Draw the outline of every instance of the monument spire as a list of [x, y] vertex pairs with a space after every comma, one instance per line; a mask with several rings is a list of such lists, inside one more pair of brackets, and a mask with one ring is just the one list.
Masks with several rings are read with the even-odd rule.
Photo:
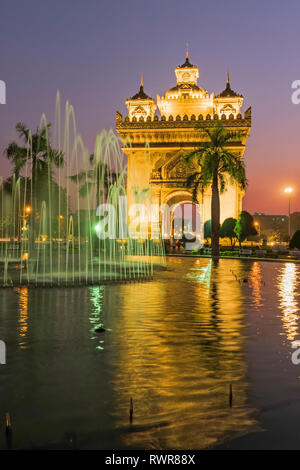
[[141, 80], [140, 85], [143, 89], [143, 73], [141, 73]]
[[218, 98], [219, 97], [241, 97], [243, 96], [236, 93], [236, 92], [231, 89], [230, 82], [229, 71], [227, 71], [227, 76], [226, 85], [225, 89], [219, 94], [215, 96]]
[[186, 59], [184, 63], [184, 64], [181, 65], [176, 68], [195, 68], [195, 66], [190, 63], [189, 60], [189, 47], [187, 42], [186, 45]]

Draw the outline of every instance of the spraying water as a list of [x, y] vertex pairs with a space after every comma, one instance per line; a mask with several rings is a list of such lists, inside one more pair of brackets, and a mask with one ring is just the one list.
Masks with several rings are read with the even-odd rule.
[[[152, 277], [154, 264], [165, 264], [164, 251], [161, 239], [153, 239], [146, 233], [140, 238], [132, 239], [128, 237], [126, 214], [120, 207], [120, 200], [126, 196], [126, 163], [119, 139], [113, 131], [103, 131], [96, 137], [93, 155], [90, 155], [81, 137], [77, 132], [75, 114], [72, 105], [67, 101], [65, 105], [64, 124], [62, 130], [62, 122], [60, 96], [58, 92], [56, 102], [55, 122], [52, 142], [61, 160], [54, 169], [51, 158], [50, 129], [45, 115], [41, 117], [40, 128], [45, 130], [46, 147], [49, 157], [40, 162], [42, 168], [37, 177], [33, 178], [34, 146], [34, 136], [30, 133], [28, 137], [26, 162], [22, 175], [13, 175], [7, 188], [7, 182], [1, 181], [0, 204], [0, 285], [5, 286], [27, 285], [42, 286], [68, 286], [94, 284], [111, 281], [147, 279]], [[104, 237], [105, 223], [97, 217], [97, 207], [105, 205], [114, 209], [115, 237]]]

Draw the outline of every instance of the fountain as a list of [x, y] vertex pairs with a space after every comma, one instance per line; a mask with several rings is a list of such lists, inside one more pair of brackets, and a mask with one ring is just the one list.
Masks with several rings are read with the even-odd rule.
[[[27, 140], [27, 157], [21, 175], [14, 174], [10, 181], [2, 181], [0, 191], [0, 285], [4, 287], [21, 285], [38, 286], [76, 286], [109, 282], [148, 279], [152, 278], [154, 265], [161, 265], [165, 263], [163, 244], [160, 238], [153, 239], [146, 232], [141, 239], [128, 237], [127, 216], [121, 203], [126, 197], [126, 158], [122, 152], [118, 136], [112, 131], [102, 131], [96, 138], [93, 155], [90, 155], [77, 131], [74, 108], [66, 101], [63, 131], [62, 126], [60, 95], [57, 93], [53, 140], [50, 134], [46, 116], [42, 115], [39, 129], [45, 129], [46, 153], [52, 152], [52, 147], [57, 150], [56, 158], [63, 159], [65, 165], [59, 164], [55, 168], [48, 157], [40, 161], [43, 170], [33, 179], [34, 136], [30, 133]], [[108, 237], [105, 222], [111, 223], [110, 215], [102, 211], [99, 218], [98, 207], [112, 208], [116, 236]]]

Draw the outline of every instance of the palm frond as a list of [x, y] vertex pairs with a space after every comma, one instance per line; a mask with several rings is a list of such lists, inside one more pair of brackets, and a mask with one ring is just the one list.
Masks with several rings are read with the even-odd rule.
[[189, 153], [184, 156], [184, 160], [187, 165], [187, 166], [191, 167], [194, 164], [195, 160], [198, 160], [200, 153], [200, 149], [197, 149]]
[[79, 196], [82, 198], [87, 196], [95, 185], [93, 183], [86, 181], [85, 181], [79, 189]]
[[17, 144], [15, 142], [11, 142], [8, 146], [4, 151], [5, 156], [12, 162], [13, 166], [13, 171], [17, 178], [18, 176], [19, 178], [20, 171], [25, 167], [28, 156], [27, 150], [25, 147], [21, 147]]
[[193, 172], [195, 173], [189, 175], [187, 179], [187, 185], [188, 187], [193, 188], [192, 198], [194, 203], [198, 203], [198, 196], [199, 188], [203, 194], [204, 188], [202, 177], [202, 173], [200, 172]]
[[30, 131], [29, 130], [24, 122], [18, 122], [16, 125], [16, 130], [20, 137], [24, 139], [25, 143], [28, 142], [29, 134]]
[[[69, 178], [72, 182], [80, 184], [86, 180], [92, 180], [94, 179], [94, 172], [93, 170], [89, 170], [87, 171], [82, 171], [77, 174], [71, 175], [70, 174]], [[91, 182], [93, 181], [89, 181]]]
[[65, 166], [64, 165], [64, 153], [61, 151], [56, 150], [51, 148], [49, 148], [47, 153], [47, 157], [48, 157], [50, 162], [54, 164], [57, 168]]

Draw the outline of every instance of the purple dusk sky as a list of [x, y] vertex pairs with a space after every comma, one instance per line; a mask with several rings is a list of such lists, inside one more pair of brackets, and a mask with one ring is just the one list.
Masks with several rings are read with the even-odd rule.
[[249, 186], [243, 207], [251, 212], [286, 213], [288, 205], [283, 190], [285, 186], [293, 186], [292, 211], [300, 210], [300, 156], [299, 148], [300, 120], [300, 107], [291, 103], [291, 83], [300, 78], [300, 2], [295, 0], [283, 1], [188, 0], [138, 0], [69, 0], [45, 2], [38, 0], [2, 0], [0, 7], [0, 79], [7, 83], [7, 105], [0, 105], [0, 174], [7, 176], [11, 170], [2, 151], [15, 137], [15, 124], [21, 120], [34, 129], [39, 124], [41, 114], [45, 112], [49, 121], [53, 121], [56, 91], [60, 90], [64, 102], [67, 98], [74, 105], [79, 131], [92, 152], [95, 135], [104, 128], [115, 127], [115, 110], [125, 113], [125, 99], [137, 92], [141, 73], [143, 71], [145, 92], [155, 98], [157, 93], [162, 94], [175, 84], [174, 67], [184, 62], [186, 45], [188, 41], [191, 62], [199, 66], [200, 77], [199, 83], [210, 92], [218, 93], [224, 89], [229, 68], [232, 89], [245, 96], [244, 109], [252, 105], [253, 125], [245, 154]]

